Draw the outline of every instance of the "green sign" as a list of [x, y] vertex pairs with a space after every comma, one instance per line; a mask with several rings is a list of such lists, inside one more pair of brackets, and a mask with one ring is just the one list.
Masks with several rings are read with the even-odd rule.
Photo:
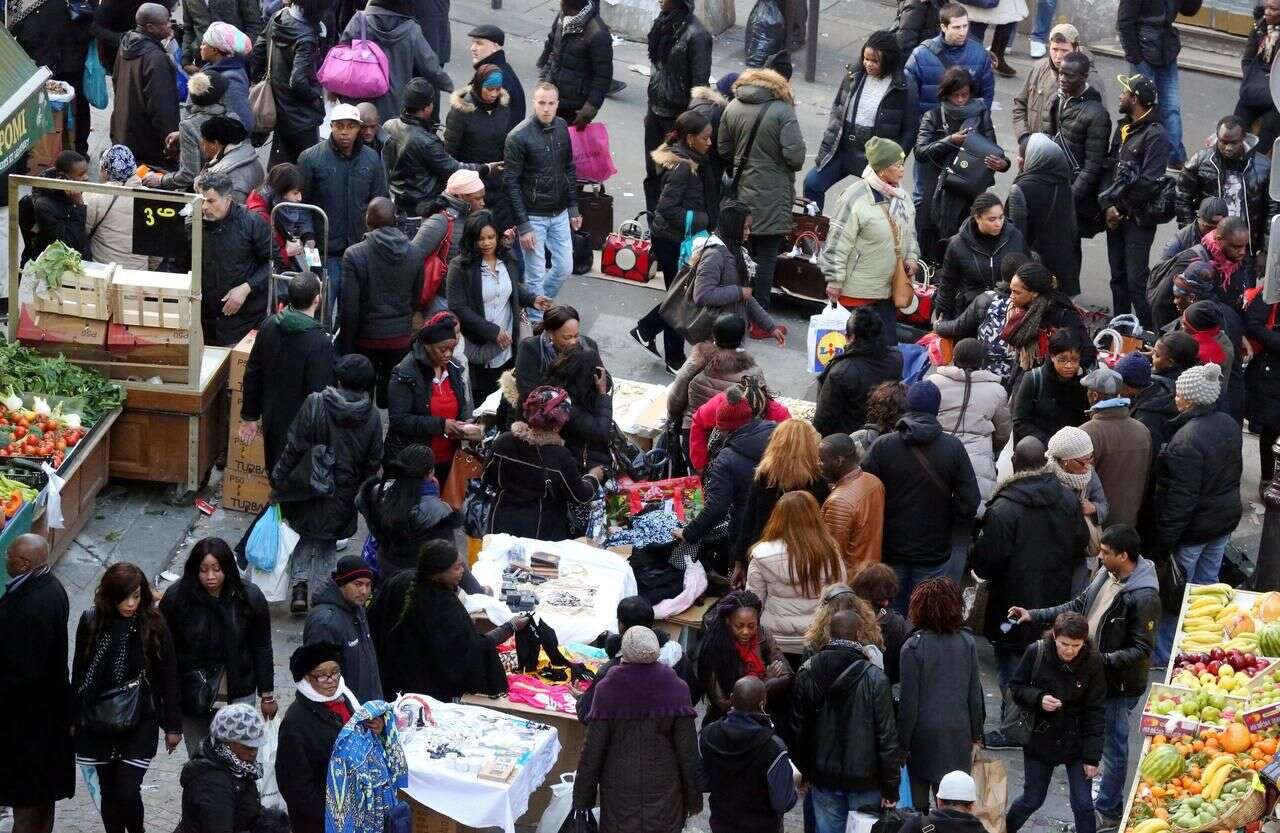
[[53, 129], [53, 116], [46, 91], [42, 85], [0, 124], [0, 170], [7, 170], [38, 140]]

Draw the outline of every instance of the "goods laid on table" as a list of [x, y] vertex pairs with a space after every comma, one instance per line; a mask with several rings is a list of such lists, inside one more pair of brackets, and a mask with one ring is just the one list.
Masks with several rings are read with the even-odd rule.
[[0, 468], [0, 509], [2, 513], [0, 520], [0, 529], [4, 528], [15, 519], [24, 506], [35, 501], [39, 490], [23, 480], [11, 478], [8, 474], [16, 474], [5, 468]]

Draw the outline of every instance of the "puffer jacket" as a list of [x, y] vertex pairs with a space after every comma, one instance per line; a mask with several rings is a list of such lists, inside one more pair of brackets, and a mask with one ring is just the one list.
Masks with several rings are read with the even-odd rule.
[[1160, 541], [1171, 549], [1182, 544], [1198, 544], [1213, 540], [1234, 530], [1242, 517], [1240, 482], [1242, 475], [1241, 428], [1238, 422], [1212, 406], [1196, 406], [1182, 413], [1170, 422], [1172, 437], [1157, 457], [1156, 504], [1158, 508]]
[[940, 30], [940, 10], [944, 3], [937, 0], [899, 0], [894, 24], [892, 28], [903, 55], [909, 55], [922, 42], [934, 36]]
[[888, 348], [879, 342], [869, 343], [859, 341], [848, 346], [827, 365], [818, 379], [819, 389], [813, 423], [820, 434], [826, 436], [837, 433], [851, 433], [860, 429], [866, 421], [866, 399], [871, 390], [882, 382], [900, 380], [902, 373], [903, 357], [897, 348]]
[[720, 184], [707, 157], [694, 151], [682, 142], [672, 145], [664, 143], [650, 153], [650, 157], [661, 173], [662, 181], [660, 194], [652, 219], [651, 230], [654, 237], [674, 242], [682, 242], [688, 233], [693, 234], [715, 228], [719, 209]]
[[993, 144], [997, 142], [989, 104], [986, 100], [972, 99], [965, 115], [948, 116], [940, 105], [926, 112], [921, 120], [914, 153], [921, 165], [920, 180], [923, 193], [930, 198], [916, 215], [916, 229], [922, 259], [935, 264], [945, 255], [945, 242], [958, 231], [962, 223], [969, 217], [972, 201], [967, 195], [939, 186], [943, 173], [956, 157], [959, 148], [949, 140], [950, 135], [967, 124], [975, 126], [975, 130]]
[[227, 174], [232, 183], [232, 196], [235, 202], [243, 205], [250, 194], [262, 184], [265, 178], [265, 173], [255, 150], [248, 141], [227, 146], [218, 157], [209, 161], [204, 171]]
[[953, 66], [960, 66], [969, 71], [974, 80], [974, 98], [981, 98], [990, 105], [994, 100], [995, 91], [994, 76], [989, 56], [984, 46], [971, 38], [967, 38], [962, 46], [950, 46], [940, 34], [922, 42], [910, 53], [905, 70], [918, 90], [918, 115], [922, 117], [928, 112], [939, 106], [938, 88], [945, 71]]
[[344, 156], [330, 139], [303, 151], [297, 162], [303, 176], [303, 201], [318, 206], [325, 211], [328, 221], [328, 256], [337, 257], [364, 237], [366, 230], [364, 218], [365, 209], [372, 198], [389, 196], [386, 173], [377, 154], [358, 138], [350, 154]]
[[418, 117], [403, 113], [397, 118], [392, 118], [383, 125], [388, 137], [382, 151], [382, 162], [387, 172], [388, 188], [398, 210], [416, 216], [426, 216], [432, 203], [444, 191], [447, 180], [455, 172], [462, 169], [477, 171], [487, 170], [487, 165], [460, 162], [449, 154], [443, 143], [428, 124]]
[[[742, 166], [738, 188], [738, 199], [748, 207], [752, 216], [752, 233], [759, 235], [782, 235], [790, 231], [792, 224], [791, 212], [795, 176], [804, 167], [806, 146], [796, 115], [792, 91], [788, 82], [778, 73], [769, 69], [746, 69], [733, 84], [734, 100], [726, 107], [717, 139], [717, 150], [722, 159]], [[774, 102], [762, 120], [749, 154], [743, 159], [749, 135], [760, 109], [770, 102]]]
[[[32, 225], [28, 233], [24, 226], [25, 245], [23, 249], [21, 264], [36, 258], [53, 242], [62, 242], [87, 259], [90, 253], [88, 229], [86, 225], [87, 208], [71, 200], [70, 192], [50, 189], [34, 189], [28, 199], [31, 207]], [[41, 174], [47, 178], [60, 178], [53, 169], [48, 169]], [[25, 212], [20, 209], [19, 213], [20, 219]]]
[[343, 680], [360, 702], [383, 698], [379, 669], [365, 608], [349, 602], [335, 583], [328, 581], [315, 593], [304, 624], [303, 643], [307, 645], [325, 642], [338, 645], [342, 648], [340, 664]]
[[897, 242], [895, 246], [895, 230], [887, 214], [888, 203], [885, 197], [861, 179], [856, 179], [841, 195], [831, 217], [828, 241], [820, 257], [819, 265], [828, 286], [838, 287], [841, 295], [851, 298], [875, 300], [890, 298], [891, 282], [898, 254], [907, 259], [919, 259], [919, 248], [916, 233], [915, 209], [910, 199], [901, 199], [907, 216], [896, 227]]
[[[270, 18], [263, 33], [256, 41], [251, 60], [254, 81], [264, 76], [270, 63], [271, 78], [270, 82], [276, 106], [277, 118], [275, 134], [291, 135], [318, 127], [324, 119], [324, 91], [317, 78], [320, 56], [320, 27], [293, 14], [294, 7], [288, 5]], [[268, 49], [273, 50], [268, 61]]]
[[178, 126], [179, 142], [179, 161], [178, 170], [162, 174], [160, 187], [168, 190], [183, 191], [190, 191], [196, 177], [208, 161], [203, 155], [200, 149], [200, 131], [204, 122], [215, 116], [233, 116], [232, 111], [221, 102], [208, 105], [200, 105], [188, 103], [185, 108], [185, 113]]
[[[1049, 764], [1073, 764], [1079, 762], [1096, 766], [1101, 758], [1105, 720], [1107, 687], [1103, 662], [1094, 646], [1087, 643], [1070, 663], [1059, 657], [1051, 637], [1037, 641], [1027, 649], [1015, 670], [1009, 684], [1012, 699], [1033, 715], [1031, 739], [1023, 747], [1024, 754]], [[1041, 704], [1046, 695], [1052, 695], [1063, 704], [1054, 711], [1045, 711]]]
[[1063, 604], [1071, 598], [1071, 578], [1085, 558], [1089, 535], [1078, 495], [1059, 482], [1055, 474], [1046, 467], [1013, 473], [1002, 480], [988, 502], [971, 555], [973, 571], [987, 582], [988, 595], [983, 633], [992, 643], [1021, 649], [1037, 639], [1043, 627], [1029, 623], [1016, 625], [1006, 633], [1001, 631], [1011, 605], [1032, 609]]
[[968, 373], [952, 364], [937, 368], [929, 378], [940, 391], [941, 397], [938, 420], [943, 429], [963, 442], [973, 468], [982, 500], [990, 499], [996, 484], [996, 461], [1012, 433], [1012, 420], [1008, 404], [1008, 398], [999, 376], [989, 371], [981, 369]]
[[545, 432], [535, 432], [522, 422], [515, 422], [510, 431], [500, 434], [494, 443], [492, 455], [484, 470], [483, 481], [497, 492], [486, 533], [504, 533], [543, 540], [561, 540], [570, 537], [568, 513], [569, 506], [590, 503], [599, 485], [594, 476], [582, 474], [578, 463], [559, 437]]
[[1240, 216], [1250, 229], [1251, 251], [1257, 252], [1265, 249], [1271, 219], [1280, 211], [1280, 205], [1269, 197], [1270, 159], [1256, 152], [1256, 138], [1249, 135], [1246, 139], [1248, 146], [1242, 158], [1233, 165], [1222, 157], [1215, 146], [1201, 149], [1188, 159], [1178, 178], [1176, 207], [1179, 226], [1183, 226], [1193, 223], [1201, 200], [1213, 196], [1223, 197], [1224, 179], [1228, 167], [1234, 167], [1244, 186]]
[[355, 497], [360, 485], [377, 471], [382, 460], [383, 444], [381, 419], [369, 396], [330, 386], [323, 391], [308, 396], [291, 427], [285, 448], [271, 473], [271, 482], [277, 489], [284, 485], [309, 448], [319, 444], [327, 445], [334, 455], [332, 474], [335, 487], [334, 495], [282, 502], [282, 511], [292, 527], [300, 534], [327, 540], [335, 540], [352, 536], [356, 529]]
[[710, 75], [712, 59], [712, 38], [694, 12], [692, 0], [678, 0], [686, 7], [687, 16], [668, 53], [653, 64], [648, 86], [648, 111], [656, 115], [674, 119], [688, 108], [691, 89], [707, 83]]
[[[1158, 107], [1153, 107], [1143, 119], [1135, 123], [1127, 116], [1120, 118], [1115, 126], [1108, 153], [1108, 159], [1128, 163], [1136, 168], [1137, 177], [1116, 195], [1099, 196], [1099, 205], [1104, 215], [1107, 209], [1114, 205], [1122, 215], [1129, 217], [1139, 226], [1150, 227], [1158, 225], [1146, 210], [1163, 186], [1166, 169], [1171, 158], [1172, 148], [1168, 135], [1162, 123]], [[1106, 192], [1113, 178], [1108, 174], [1104, 178], [1102, 189]]]
[[200, 64], [200, 44], [205, 33], [213, 22], [226, 22], [243, 32], [251, 43], [259, 37], [264, 27], [262, 4], [256, 0], [181, 0], [183, 27], [182, 34], [182, 51], [184, 63]]
[[554, 216], [567, 209], [571, 218], [578, 216], [577, 183], [567, 123], [557, 116], [550, 124], [543, 124], [534, 116], [530, 116], [510, 131], [505, 141], [503, 179], [513, 217], [521, 234], [531, 231], [529, 215]]
[[1116, 25], [1125, 60], [1132, 64], [1148, 63], [1152, 66], [1165, 66], [1175, 63], [1180, 50], [1180, 37], [1174, 23], [1178, 15], [1179, 0], [1119, 0], [1117, 7]]
[[235, 775], [228, 764], [213, 752], [211, 738], [207, 738], [195, 758], [183, 765], [179, 781], [182, 788], [181, 817], [176, 833], [222, 833], [226, 831], [249, 831], [254, 829], [262, 810], [256, 780]]
[[430, 228], [423, 223], [411, 241], [397, 226], [383, 226], [366, 233], [363, 240], [349, 247], [342, 257], [342, 297], [339, 301], [340, 326], [339, 343], [347, 352], [354, 349], [360, 341], [406, 338], [413, 333], [412, 319], [413, 309], [421, 290], [424, 258], [432, 250], [427, 239]]
[[[198, 601], [183, 586], [184, 578], [168, 587], [158, 606], [173, 638], [179, 673], [219, 666], [225, 670], [225, 683], [228, 696], [233, 699], [273, 690], [273, 675], [270, 615], [265, 598], [258, 586], [250, 582], [242, 582], [242, 596], [232, 598], [230, 591], [216, 600], [201, 587], [194, 588]], [[236, 650], [236, 656], [227, 657], [229, 647]], [[234, 645], [228, 645], [229, 634], [234, 634]]]
[[712, 340], [695, 345], [670, 386], [667, 401], [667, 409], [670, 419], [683, 419], [683, 427], [688, 428], [696, 411], [705, 403], [717, 395], [737, 385], [749, 376], [764, 382], [764, 372], [750, 353], [743, 349], [717, 347]]
[[536, 63], [540, 80], [552, 82], [559, 91], [558, 113], [562, 116], [577, 113], [585, 104], [599, 110], [612, 81], [613, 69], [613, 48], [610, 30], [600, 17], [598, 3], [580, 31], [566, 34], [563, 27], [564, 17], [563, 12], [557, 15], [551, 26], [542, 51]]
[[741, 316], [749, 323], [771, 332], [776, 326], [774, 320], [755, 297], [744, 298], [742, 291], [747, 281], [745, 275], [739, 275], [736, 261], [730, 254], [728, 248], [713, 234], [695, 256], [695, 283], [693, 293], [693, 302], [702, 307], [715, 308], [717, 315], [728, 314]]
[[997, 237], [979, 234], [971, 216], [963, 221], [957, 233], [948, 242], [942, 264], [936, 276], [937, 289], [934, 304], [939, 316], [948, 320], [956, 316], [984, 292], [995, 288], [1001, 277], [1001, 267], [1005, 256], [1015, 253], [1026, 254], [1026, 247], [1022, 233], [1014, 222], [1006, 221]]
[[872, 663], [860, 645], [841, 641], [827, 644], [800, 667], [791, 691], [790, 745], [795, 763], [807, 781], [826, 789], [853, 790], [879, 790], [884, 798], [897, 800], [901, 769], [894, 704], [888, 677]]
[[[760, 621], [774, 636], [783, 653], [803, 654], [805, 646], [805, 634], [819, 605], [819, 595], [810, 596], [797, 584], [792, 581], [789, 555], [785, 540], [759, 541], [750, 551], [746, 579], [746, 588], [756, 594], [764, 603]], [[842, 568], [837, 575], [824, 577], [821, 586], [844, 581], [844, 572]]]
[[[220, 346], [232, 346], [263, 321], [267, 312], [267, 282], [272, 262], [272, 242], [270, 229], [265, 221], [239, 203], [233, 203], [228, 214], [219, 222], [203, 222], [202, 269], [202, 304], [206, 314], [213, 317], [215, 322], [213, 337], [206, 333], [206, 342]], [[237, 312], [229, 316], [222, 314], [222, 299], [231, 289], [246, 282], [252, 290]]]
[[[877, 108], [871, 135], [893, 140], [907, 153], [914, 144], [918, 118], [918, 91], [902, 70], [894, 70], [890, 86]], [[854, 106], [858, 92], [865, 79], [866, 73], [860, 61], [856, 64], [846, 65], [844, 76], [837, 91], [814, 165], [815, 169], [823, 168], [841, 147], [841, 139], [851, 120], [850, 108]], [[863, 169], [855, 164], [859, 173]]]
[[1078, 233], [1082, 236], [1091, 237], [1104, 228], [1103, 219], [1098, 206], [1098, 195], [1107, 165], [1108, 144], [1111, 131], [1111, 119], [1100, 90], [1091, 83], [1080, 96], [1064, 100], [1056, 95], [1049, 102], [1042, 131], [1055, 138], [1068, 155], [1073, 173], [1071, 186], [1076, 206]]
[[491, 105], [476, 101], [472, 88], [468, 86], [454, 92], [449, 99], [450, 108], [445, 120], [443, 140], [446, 150], [461, 162], [487, 163], [503, 160], [505, 147], [505, 138], [515, 124], [512, 120], [511, 98], [506, 89], [502, 90], [497, 101]]
[[378, 110], [379, 120], [384, 122], [400, 115], [404, 87], [412, 78], [421, 77], [428, 79], [437, 91], [450, 92], [453, 88], [452, 80], [442, 68], [440, 59], [424, 37], [422, 28], [414, 18], [379, 5], [376, 0], [350, 19], [341, 37], [341, 42], [346, 43], [360, 37], [362, 16], [368, 39], [380, 46], [387, 59], [389, 86], [388, 91], [372, 101]]
[[711, 460], [704, 477], [704, 510], [683, 531], [684, 540], [690, 544], [697, 544], [719, 524], [727, 518], [730, 522], [728, 540], [737, 540], [754, 473], [776, 426], [773, 422], [757, 418], [730, 434], [723, 449]]
[[114, 143], [127, 145], [132, 151], [138, 163], [162, 169], [167, 166], [164, 153], [164, 144], [168, 135], [179, 128], [179, 106], [176, 84], [176, 69], [164, 47], [156, 40], [135, 30], [125, 34], [121, 39], [112, 74], [114, 93], [110, 124], [110, 137]]

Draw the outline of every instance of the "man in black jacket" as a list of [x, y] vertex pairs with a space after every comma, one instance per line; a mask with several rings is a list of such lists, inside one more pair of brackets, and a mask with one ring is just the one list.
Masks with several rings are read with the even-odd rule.
[[[20, 265], [36, 258], [52, 243], [61, 242], [78, 253], [86, 260], [91, 260], [91, 247], [86, 220], [87, 210], [81, 192], [50, 189], [34, 188], [30, 194], [21, 198], [18, 205], [19, 226], [23, 242]], [[77, 181], [87, 181], [88, 165], [87, 159], [77, 151], [65, 150], [59, 154], [53, 167], [41, 172], [41, 178]]]
[[1072, 190], [1077, 212], [1077, 229], [1080, 237], [1092, 237], [1103, 228], [1103, 220], [1098, 203], [1098, 196], [1106, 165], [1111, 125], [1111, 119], [1098, 91], [1089, 85], [1090, 60], [1082, 52], [1071, 52], [1062, 59], [1058, 75], [1059, 93], [1052, 98], [1048, 111], [1048, 133], [1066, 152], [1073, 173]]
[[820, 435], [849, 434], [864, 428], [867, 396], [876, 385], [886, 381], [895, 381], [901, 378], [903, 359], [898, 349], [884, 345], [882, 320], [868, 308], [858, 307], [846, 322], [846, 344], [841, 353], [833, 358], [818, 378], [819, 390], [813, 423]]
[[383, 698], [379, 668], [367, 618], [366, 605], [372, 593], [373, 572], [360, 556], [348, 555], [339, 560], [329, 582], [324, 584], [314, 598], [303, 627], [303, 644], [328, 643], [342, 646], [341, 663], [343, 680], [361, 703]]
[[595, 118], [612, 83], [613, 63], [613, 50], [610, 30], [600, 18], [597, 0], [561, 0], [559, 13], [554, 20], [537, 64], [540, 80], [554, 85], [558, 91], [557, 116], [582, 129]]
[[405, 87], [402, 112], [399, 118], [388, 120], [384, 126], [387, 137], [382, 153], [382, 161], [387, 173], [390, 193], [399, 212], [406, 215], [425, 216], [432, 201], [442, 193], [449, 177], [458, 170], [471, 170], [490, 175], [498, 173], [502, 167], [501, 163], [463, 163], [451, 156], [441, 140], [430, 126], [437, 91], [426, 78], [414, 78]]
[[921, 581], [943, 575], [951, 554], [953, 528], [973, 522], [980, 498], [974, 470], [961, 440], [943, 431], [936, 416], [942, 399], [938, 388], [928, 380], [914, 383], [907, 393], [906, 412], [893, 431], [880, 436], [872, 445], [862, 463], [863, 470], [877, 476], [885, 486], [885, 506], [883, 560], [898, 574], [900, 590], [893, 607], [904, 615], [913, 589]]
[[515, 125], [523, 121], [526, 115], [526, 98], [523, 86], [515, 72], [507, 60], [504, 49], [505, 37], [504, 31], [496, 25], [485, 24], [474, 27], [467, 35], [471, 39], [470, 54], [474, 67], [478, 69], [482, 64], [492, 64], [498, 66], [502, 73], [502, 86], [510, 98], [511, 125]]
[[1158, 225], [1149, 215], [1146, 209], [1163, 188], [1171, 151], [1167, 132], [1159, 120], [1157, 86], [1147, 77], [1136, 74], [1121, 80], [1120, 110], [1122, 114], [1112, 138], [1109, 155], [1116, 163], [1115, 179], [1128, 183], [1121, 188], [1104, 186], [1099, 202], [1107, 229], [1107, 242], [1114, 315], [1134, 312], [1145, 328], [1152, 324], [1146, 297], [1146, 285], [1150, 252]]
[[940, 10], [945, 1], [933, 0], [899, 0], [893, 31], [898, 41], [902, 55], [907, 56], [922, 42], [936, 36], [940, 26]]
[[1233, 114], [1218, 120], [1215, 145], [1196, 152], [1186, 163], [1178, 179], [1176, 204], [1179, 226], [1185, 226], [1194, 222], [1197, 208], [1204, 198], [1220, 197], [1227, 203], [1227, 216], [1242, 217], [1249, 231], [1250, 252], [1256, 256], [1259, 272], [1265, 261], [1266, 240], [1271, 219], [1280, 210], [1280, 206], [1269, 196], [1270, 160], [1256, 152], [1256, 140], [1248, 135], [1245, 124]]
[[1132, 74], [1140, 74], [1153, 81], [1158, 93], [1160, 113], [1171, 147], [1170, 166], [1181, 167], [1186, 158], [1182, 142], [1182, 128], [1180, 116], [1180, 97], [1177, 58], [1180, 51], [1180, 37], [1174, 24], [1179, 12], [1180, 0], [1118, 0], [1116, 24], [1121, 45]]
[[1161, 254], [1161, 260], [1167, 260], [1192, 247], [1201, 241], [1204, 236], [1215, 229], [1220, 221], [1228, 215], [1228, 205], [1221, 197], [1209, 196], [1200, 201], [1194, 220], [1181, 227], [1174, 236], [1167, 241]]
[[659, 0], [660, 13], [648, 34], [648, 54], [652, 66], [647, 92], [648, 100], [644, 123], [644, 158], [646, 175], [643, 183], [647, 210], [653, 212], [661, 189], [662, 173], [649, 155], [665, 141], [667, 134], [674, 130], [676, 118], [688, 108], [692, 88], [706, 85], [710, 74], [712, 55], [712, 39], [695, 14], [692, 0]]
[[799, 668], [791, 692], [790, 738], [795, 763], [809, 787], [817, 831], [844, 830], [849, 813], [864, 806], [894, 807], [899, 796], [900, 776], [897, 730], [890, 684], [886, 674], [871, 662], [863, 646], [856, 641], [858, 622], [853, 611], [839, 611], [830, 620], [831, 640]]
[[[529, 291], [554, 299], [571, 270], [573, 257], [571, 231], [581, 228], [582, 220], [578, 209], [576, 175], [566, 121], [556, 113], [561, 109], [560, 93], [554, 84], [543, 80], [535, 87], [533, 101], [534, 114], [515, 127], [507, 136], [502, 166], [507, 195], [524, 253], [525, 284]], [[534, 309], [528, 314], [531, 322], [541, 321], [542, 311]], [[548, 272], [543, 251], [550, 250], [552, 263]]]
[[112, 73], [114, 92], [109, 135], [113, 143], [125, 145], [132, 150], [138, 164], [164, 169], [171, 166], [164, 154], [166, 138], [179, 129], [179, 106], [175, 67], [162, 43], [173, 35], [169, 15], [165, 6], [148, 2], [139, 6], [135, 18], [137, 28], [122, 37]]
[[1104, 567], [1081, 594], [1063, 605], [1032, 610], [1016, 606], [1009, 608], [1008, 617], [1020, 623], [1051, 624], [1060, 612], [1074, 611], [1088, 618], [1091, 642], [1102, 655], [1107, 679], [1107, 693], [1101, 785], [1095, 803], [1102, 827], [1117, 825], [1124, 804], [1122, 790], [1127, 772], [1129, 715], [1146, 688], [1155, 630], [1162, 611], [1155, 565], [1140, 555], [1141, 540], [1135, 528], [1124, 525], [1112, 525], [1102, 533], [1098, 558]]
[[267, 312], [267, 283], [270, 274], [273, 245], [270, 228], [261, 217], [233, 201], [233, 182], [224, 172], [209, 171], [201, 175], [193, 185], [204, 198], [202, 209], [202, 281], [201, 325], [205, 345], [231, 347], [262, 322]]

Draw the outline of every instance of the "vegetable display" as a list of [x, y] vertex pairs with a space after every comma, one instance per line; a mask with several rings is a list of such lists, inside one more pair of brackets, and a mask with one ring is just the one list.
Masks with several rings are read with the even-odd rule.
[[84, 404], [79, 416], [85, 427], [91, 427], [108, 414], [121, 406], [125, 398], [125, 390], [99, 373], [76, 365], [61, 357], [46, 357], [20, 344], [0, 338], [0, 391], [72, 397]]
[[12, 399], [0, 404], [0, 457], [34, 457], [49, 458], [54, 469], [60, 467], [64, 459], [83, 438], [87, 431], [82, 425], [78, 415], [73, 414], [66, 417], [55, 411], [49, 409], [45, 401], [36, 396], [37, 407], [45, 406], [39, 410], [30, 410], [22, 408], [12, 410], [8, 407]]

